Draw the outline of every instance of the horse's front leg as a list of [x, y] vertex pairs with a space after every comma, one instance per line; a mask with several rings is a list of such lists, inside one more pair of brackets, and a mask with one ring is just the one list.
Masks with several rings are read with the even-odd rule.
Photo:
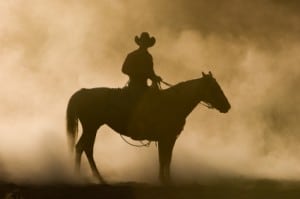
[[172, 153], [176, 138], [173, 138], [161, 140], [158, 142], [159, 158], [159, 165], [160, 163], [159, 172], [159, 178], [161, 182], [165, 184], [170, 183], [171, 179], [170, 178], [170, 166], [172, 157]]

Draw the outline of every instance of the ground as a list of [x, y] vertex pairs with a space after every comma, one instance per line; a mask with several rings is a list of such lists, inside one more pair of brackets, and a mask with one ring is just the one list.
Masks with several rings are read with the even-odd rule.
[[5, 198], [6, 195], [15, 191], [19, 192], [22, 196], [23, 199], [64, 199], [99, 198], [146, 199], [209, 199], [216, 198], [249, 199], [257, 199], [276, 198], [280, 199], [295, 198], [300, 198], [300, 182], [289, 182], [265, 180], [252, 180], [244, 181], [226, 181], [207, 185], [201, 184], [169, 185], [165, 186], [135, 183], [127, 183], [106, 185], [90, 184], [82, 185], [60, 184], [36, 185], [6, 183], [4, 182], [0, 183], [0, 199]]

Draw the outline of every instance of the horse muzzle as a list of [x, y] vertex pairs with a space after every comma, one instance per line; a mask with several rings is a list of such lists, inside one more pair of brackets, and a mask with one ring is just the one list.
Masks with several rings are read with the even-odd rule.
[[230, 110], [231, 106], [229, 103], [228, 105], [219, 109], [218, 110], [222, 113], [226, 113]]

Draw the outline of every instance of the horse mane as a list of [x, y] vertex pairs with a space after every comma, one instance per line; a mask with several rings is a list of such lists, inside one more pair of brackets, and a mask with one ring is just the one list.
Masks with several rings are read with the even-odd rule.
[[185, 94], [187, 90], [191, 90], [194, 89], [194, 86], [199, 86], [199, 80], [203, 79], [201, 78], [195, 78], [197, 79], [193, 79], [185, 81], [180, 82], [166, 89], [161, 90], [163, 94], [170, 95], [172, 95], [179, 92], [185, 92]]

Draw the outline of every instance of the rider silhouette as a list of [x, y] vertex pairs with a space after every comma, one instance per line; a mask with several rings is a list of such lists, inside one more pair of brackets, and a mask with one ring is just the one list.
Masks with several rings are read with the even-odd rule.
[[128, 87], [137, 91], [142, 91], [148, 88], [147, 81], [149, 79], [151, 79], [154, 86], [157, 86], [160, 81], [162, 81], [161, 77], [157, 76], [154, 71], [153, 66], [153, 62], [152, 55], [148, 52], [148, 48], [153, 46], [154, 45], [156, 41], [154, 37], [150, 37], [148, 32], [142, 32], [140, 36], [141, 37], [135, 36], [135, 41], [139, 48], [132, 52], [128, 54], [123, 64], [122, 68], [122, 72], [128, 75], [129, 76], [129, 80]]

